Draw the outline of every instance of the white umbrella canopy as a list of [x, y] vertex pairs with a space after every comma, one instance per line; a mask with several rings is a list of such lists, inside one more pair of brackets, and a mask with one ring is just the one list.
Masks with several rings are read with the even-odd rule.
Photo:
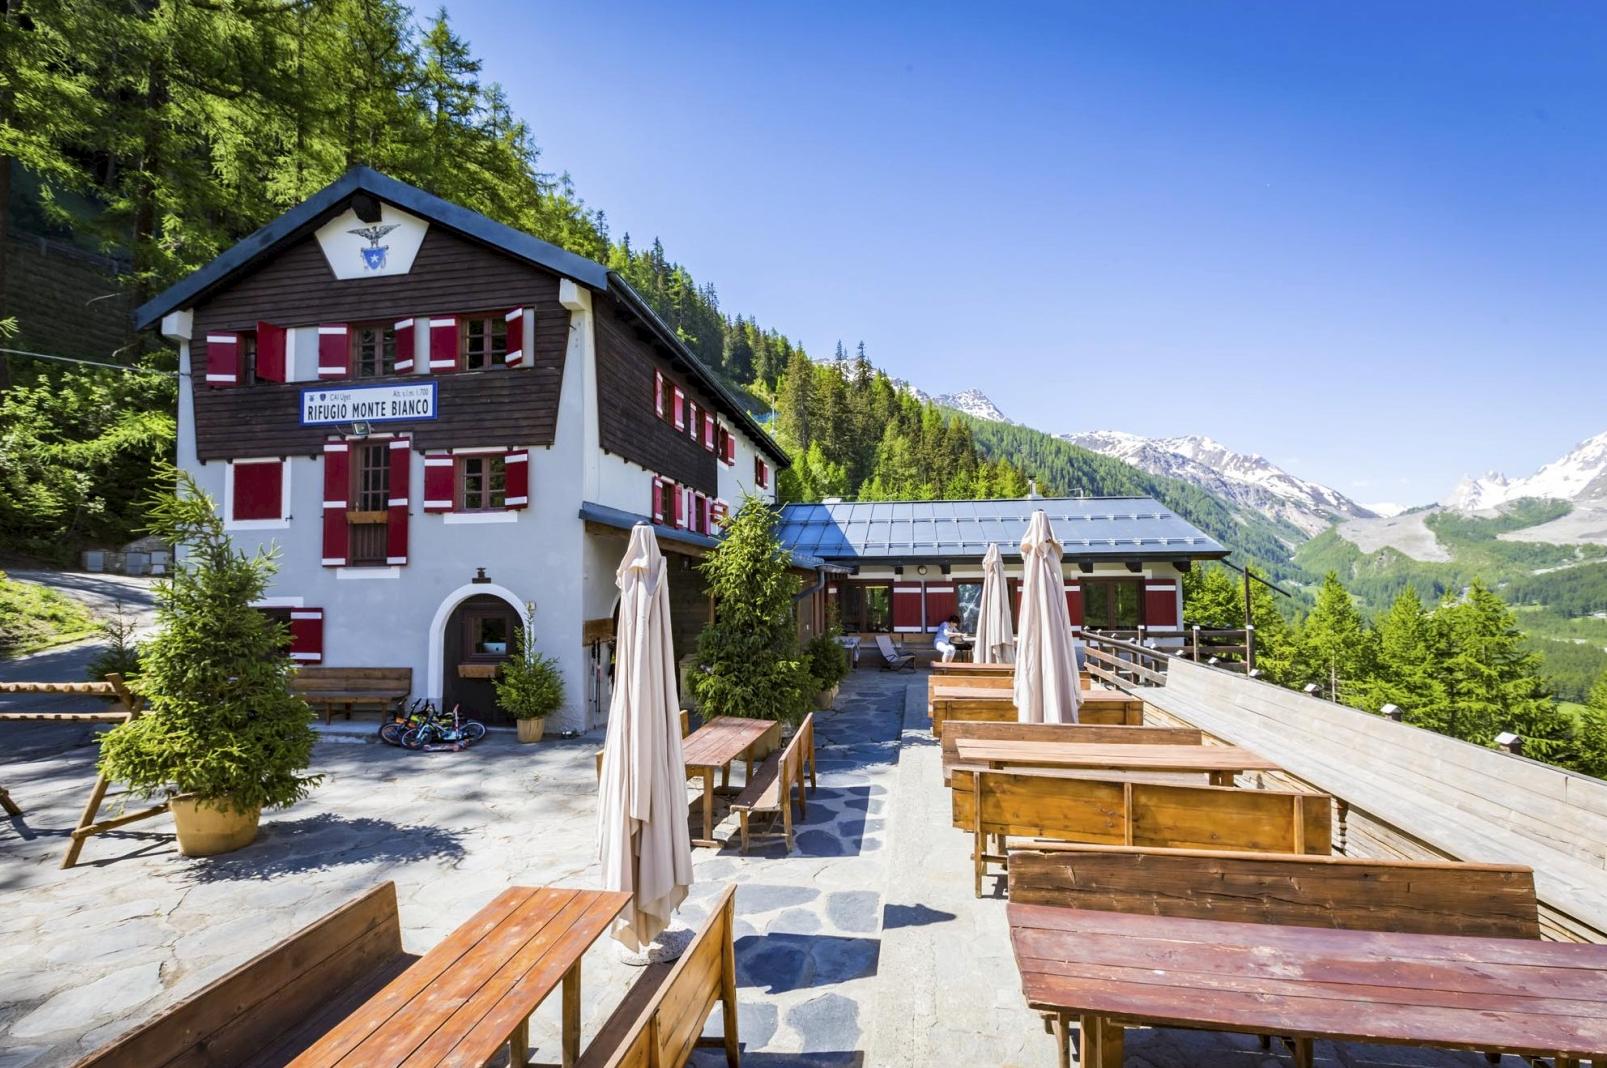
[[1020, 722], [1075, 723], [1078, 719], [1079, 681], [1061, 563], [1062, 547], [1055, 537], [1044, 510], [1035, 510], [1021, 544], [1023, 563], [1019, 635], [1017, 641], [1013, 697]]
[[1015, 642], [1009, 602], [1009, 592], [1002, 559], [997, 543], [990, 543], [983, 561], [984, 576], [978, 611], [973, 659], [979, 663], [1012, 663], [1015, 659]]
[[616, 666], [599, 789], [598, 836], [603, 888], [631, 892], [634, 898], [612, 933], [629, 950], [641, 950], [668, 926], [673, 912], [686, 897], [693, 875], [687, 816], [686, 778], [681, 744], [666, 565], [650, 526], [640, 523], [632, 529], [629, 544], [616, 575], [620, 598], [616, 644]]

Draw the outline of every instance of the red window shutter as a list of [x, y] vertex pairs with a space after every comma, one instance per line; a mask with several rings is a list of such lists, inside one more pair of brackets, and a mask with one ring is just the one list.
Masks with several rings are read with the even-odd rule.
[[1177, 607], [1177, 585], [1175, 581], [1159, 581], [1151, 580], [1145, 582], [1144, 615], [1143, 623], [1147, 630], [1172, 630], [1178, 628]]
[[457, 370], [459, 353], [458, 324], [456, 317], [430, 318], [430, 359], [429, 370], [433, 373], [449, 373]]
[[665, 417], [664, 390], [664, 377], [661, 371], [655, 369], [654, 374], [653, 399], [655, 415], [660, 418]]
[[957, 611], [957, 594], [952, 581], [926, 584], [924, 591], [925, 607], [925, 629], [933, 631]]
[[1083, 603], [1080, 581], [1076, 579], [1069, 579], [1066, 585], [1066, 599], [1071, 625], [1076, 628], [1081, 628], [1084, 622]]
[[736, 440], [734, 433], [727, 431], [726, 440], [726, 463], [730, 466], [735, 466]]
[[415, 324], [413, 319], [404, 319], [394, 323], [394, 337], [396, 357], [395, 362], [396, 373], [412, 373], [415, 365]]
[[323, 610], [319, 608], [295, 608], [290, 611], [289, 631], [290, 635], [290, 646], [289, 657], [298, 664], [321, 663], [323, 656]]
[[319, 346], [318, 373], [320, 379], [347, 378], [350, 372], [349, 330], [346, 324], [325, 324], [318, 327]]
[[729, 504], [722, 499], [716, 499], [711, 506], [711, 516], [713, 527], [710, 533], [717, 533], [722, 529], [729, 514]]
[[654, 523], [663, 524], [665, 520], [664, 505], [664, 491], [665, 483], [663, 479], [654, 476], [652, 480], [652, 488], [651, 515]]
[[454, 505], [454, 461], [450, 452], [426, 452], [424, 460], [424, 493], [423, 510], [427, 513], [452, 512]]
[[282, 518], [283, 462], [278, 460], [254, 460], [231, 462], [231, 475], [233, 486], [231, 520], [276, 520]]
[[896, 632], [917, 633], [923, 631], [923, 611], [922, 584], [918, 582], [895, 582], [892, 591], [892, 606], [893, 628]]
[[324, 466], [323, 495], [323, 543], [322, 562], [324, 566], [346, 566], [348, 553], [348, 533], [347, 516], [349, 489], [349, 450], [346, 441], [331, 441], [325, 443], [323, 456]]
[[505, 458], [505, 506], [508, 510], [525, 509], [529, 502], [529, 449], [521, 449], [508, 452]]
[[672, 503], [673, 511], [673, 526], [677, 528], [685, 527], [685, 495], [681, 486], [669, 482], [670, 489], [673, 499]]
[[673, 388], [673, 409], [674, 425], [677, 430], [685, 430], [686, 425], [685, 410], [686, 398], [679, 386]]
[[515, 308], [505, 314], [506, 328], [506, 342], [507, 350], [504, 363], [509, 366], [520, 366], [526, 362], [526, 356], [524, 338], [524, 308]]
[[206, 335], [206, 367], [205, 380], [208, 387], [217, 388], [236, 386], [239, 382], [240, 343], [238, 333], [216, 333]]
[[690, 433], [694, 440], [699, 436], [699, 423], [698, 406], [695, 401], [688, 399], [687, 406], [687, 422], [691, 428]]
[[286, 364], [287, 330], [283, 327], [258, 321], [256, 332], [256, 377], [261, 380], [277, 382], [286, 382]]
[[387, 565], [405, 565], [408, 561], [408, 529], [410, 506], [410, 476], [411, 438], [397, 437], [388, 442], [389, 490], [387, 517]]
[[693, 521], [696, 532], [703, 534], [709, 533], [709, 519], [708, 514], [709, 502], [707, 496], [701, 493], [695, 493], [694, 502]]
[[716, 422], [713, 413], [704, 413], [704, 448], [712, 453], [716, 448]]

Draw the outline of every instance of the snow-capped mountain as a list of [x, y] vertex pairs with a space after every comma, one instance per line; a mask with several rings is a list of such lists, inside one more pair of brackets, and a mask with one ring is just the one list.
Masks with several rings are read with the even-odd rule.
[[932, 399], [940, 406], [952, 409], [975, 418], [1008, 423], [1012, 421], [992, 402], [990, 398], [978, 389], [970, 388], [957, 393], [940, 395]]
[[1455, 489], [1442, 503], [1451, 508], [1466, 512], [1488, 509], [1521, 498], [1550, 498], [1582, 502], [1595, 502], [1607, 505], [1607, 431], [1581, 443], [1564, 456], [1525, 478], [1512, 479], [1499, 472], [1491, 471], [1480, 477], [1464, 477]]
[[1337, 519], [1375, 517], [1376, 513], [1330, 487], [1296, 477], [1259, 455], [1237, 452], [1208, 437], [1196, 435], [1155, 439], [1114, 431], [1093, 431], [1059, 435], [1073, 444], [1121, 460], [1155, 475], [1182, 479], [1227, 500], [1251, 507], [1273, 518], [1285, 520], [1311, 536], [1319, 533]]

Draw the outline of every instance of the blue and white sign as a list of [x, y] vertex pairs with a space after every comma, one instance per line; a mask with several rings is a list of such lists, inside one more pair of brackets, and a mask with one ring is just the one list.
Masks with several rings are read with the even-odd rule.
[[429, 382], [334, 388], [326, 387], [312, 387], [301, 390], [300, 425], [319, 425], [360, 422], [380, 422], [430, 420], [437, 419], [437, 382]]

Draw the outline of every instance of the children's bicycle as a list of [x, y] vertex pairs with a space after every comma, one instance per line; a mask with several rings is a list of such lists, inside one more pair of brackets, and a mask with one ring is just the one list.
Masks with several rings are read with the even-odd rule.
[[409, 730], [419, 727], [437, 715], [433, 702], [419, 697], [404, 713], [399, 706], [390, 719], [380, 725], [378, 732], [380, 739], [388, 744], [400, 747], [403, 745], [403, 736]]
[[404, 731], [401, 737], [401, 747], [411, 750], [461, 750], [484, 738], [487, 732], [486, 726], [476, 720], [464, 718], [461, 713], [461, 704], [455, 704], [449, 716], [436, 713], [432, 704], [426, 701], [425, 706], [428, 712], [421, 723]]

